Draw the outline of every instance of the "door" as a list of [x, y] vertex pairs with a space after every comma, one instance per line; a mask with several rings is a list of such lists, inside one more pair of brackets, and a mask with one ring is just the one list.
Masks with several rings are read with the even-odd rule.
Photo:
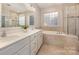
[[76, 18], [76, 34], [79, 38], [79, 18]]

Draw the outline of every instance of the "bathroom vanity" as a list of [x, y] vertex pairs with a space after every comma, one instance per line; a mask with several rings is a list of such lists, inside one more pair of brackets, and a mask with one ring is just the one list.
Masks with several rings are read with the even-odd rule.
[[20, 33], [11, 35], [4, 37], [0, 37], [0, 55], [35, 55], [37, 53], [41, 46], [43, 42], [43, 38], [42, 31], [37, 29], [33, 29], [35, 30], [31, 30], [24, 33]]
[[[35, 15], [36, 17], [35, 13], [36, 12], [32, 10], [36, 9], [32, 7], [31, 11], [29, 8], [28, 11], [25, 12], [28, 12], [29, 10], [29, 12], [26, 16], [25, 13], [19, 13], [18, 15], [17, 11], [19, 11], [18, 7], [16, 12], [12, 12], [11, 11], [11, 10], [8, 6], [8, 4], [2, 4], [2, 9], [0, 9], [4, 11], [1, 13], [1, 19], [0, 24], [1, 22], [0, 27], [0, 37], [1, 35], [0, 40], [0, 55], [35, 55], [37, 53], [43, 42], [43, 38], [42, 31], [38, 29], [33, 28], [35, 24], [34, 22], [35, 20]], [[14, 5], [18, 6], [21, 4], [9, 4], [12, 8], [13, 6]], [[29, 31], [25, 30], [25, 26], [27, 28], [28, 27], [32, 29], [27, 30]], [[30, 4], [28, 4], [28, 5], [31, 9]], [[23, 3], [22, 5], [25, 7]], [[22, 9], [25, 9], [23, 8], [19, 7]], [[15, 7], [13, 10], [14, 11]]]

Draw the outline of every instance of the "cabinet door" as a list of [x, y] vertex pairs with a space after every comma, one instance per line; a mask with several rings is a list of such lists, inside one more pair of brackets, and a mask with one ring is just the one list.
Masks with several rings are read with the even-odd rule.
[[42, 32], [38, 32], [33, 35], [35, 37], [31, 37], [31, 54], [34, 55], [37, 53], [40, 47], [43, 42], [43, 36]]
[[15, 54], [17, 55], [30, 55], [30, 47], [31, 46], [27, 45], [25, 46], [20, 50]]
[[37, 43], [38, 47], [38, 50], [40, 48], [43, 42], [43, 34], [40, 32], [39, 31]]
[[35, 40], [31, 42], [31, 53], [32, 55], [37, 53], [37, 40]]

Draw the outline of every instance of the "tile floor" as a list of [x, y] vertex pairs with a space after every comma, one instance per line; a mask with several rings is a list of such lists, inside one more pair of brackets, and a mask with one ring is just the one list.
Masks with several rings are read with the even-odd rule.
[[38, 55], [77, 55], [78, 53], [78, 51], [73, 49], [66, 49], [61, 47], [49, 45], [47, 44], [43, 44], [43, 46], [42, 46], [37, 54]]

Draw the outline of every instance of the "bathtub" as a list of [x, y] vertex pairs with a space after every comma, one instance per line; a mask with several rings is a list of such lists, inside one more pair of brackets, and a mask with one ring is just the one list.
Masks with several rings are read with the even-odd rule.
[[78, 49], [78, 37], [73, 35], [69, 35], [62, 32], [58, 33], [60, 32], [54, 31], [43, 31], [44, 37], [44, 44], [46, 44], [54, 46], [61, 47], [65, 49], [69, 49], [73, 50]]

